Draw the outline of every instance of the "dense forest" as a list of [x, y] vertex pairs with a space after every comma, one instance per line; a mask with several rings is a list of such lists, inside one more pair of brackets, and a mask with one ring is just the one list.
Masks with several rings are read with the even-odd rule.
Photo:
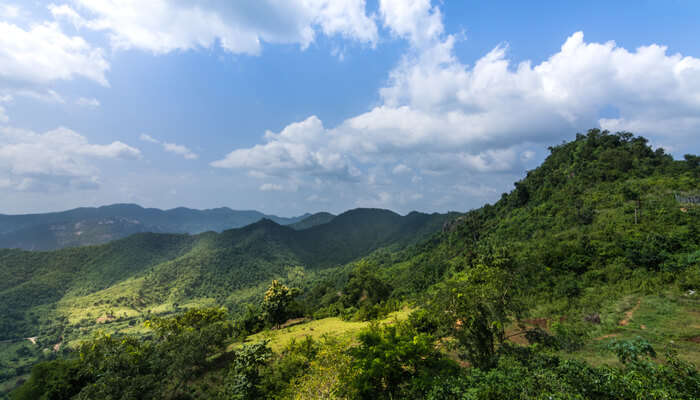
[[[9, 395], [12, 399], [177, 399], [212, 398], [231, 399], [698, 399], [700, 390], [700, 234], [700, 156], [689, 155], [677, 161], [660, 149], [653, 150], [644, 137], [593, 130], [551, 148], [549, 156], [496, 202], [463, 214], [433, 215], [413, 213], [403, 217], [384, 210], [355, 210], [299, 231], [265, 220], [241, 229], [195, 236], [142, 234], [105, 245], [47, 253], [15, 251], [0, 252], [0, 267], [8, 280], [0, 282], [1, 330], [5, 336], [29, 337], [31, 328], [44, 327], [44, 344], [69, 343], [59, 351], [38, 351], [26, 342], [7, 349], [16, 366], [24, 360], [43, 361], [20, 372], [25, 377]], [[105, 318], [95, 330], [94, 317]]]

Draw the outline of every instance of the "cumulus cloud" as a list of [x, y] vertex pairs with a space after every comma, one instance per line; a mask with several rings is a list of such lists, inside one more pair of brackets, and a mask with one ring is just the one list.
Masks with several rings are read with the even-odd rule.
[[40, 83], [45, 83], [56, 80], [68, 80], [77, 77], [83, 77], [97, 82], [104, 86], [109, 86], [105, 74], [110, 66], [103, 56], [101, 49], [95, 48], [82, 38], [78, 36], [69, 36], [65, 34], [57, 23], [47, 22], [31, 25], [28, 29], [6, 22], [0, 22], [0, 79], [19, 82]]
[[341, 151], [332, 149], [330, 142], [335, 135], [324, 128], [320, 120], [313, 116], [303, 121], [291, 124], [286, 127], [278, 134], [269, 131], [265, 133], [265, 139], [267, 143], [255, 146], [249, 149], [238, 149], [228, 154], [225, 158], [211, 163], [212, 166], [222, 168], [244, 168], [257, 172], [261, 176], [289, 176], [290, 173], [301, 172], [315, 176], [330, 176], [342, 179], [352, 179], [358, 176], [359, 172]]
[[19, 190], [26, 190], [53, 185], [63, 186], [67, 185], [79, 188], [91, 188], [99, 184], [99, 170], [92, 161], [103, 159], [133, 159], [140, 158], [141, 154], [138, 149], [117, 141], [105, 145], [91, 144], [86, 137], [66, 128], [61, 127], [41, 134], [30, 131], [11, 128], [0, 128], [0, 179], [4, 180], [6, 186]]
[[408, 39], [413, 46], [418, 48], [427, 46], [440, 37], [444, 30], [441, 13], [438, 7], [431, 5], [431, 0], [382, 0], [380, 3], [380, 12], [385, 26], [391, 30], [395, 35]]
[[[508, 45], [498, 46], [469, 66], [459, 61], [454, 52], [455, 36], [445, 34], [440, 10], [428, 0], [381, 0], [379, 9], [383, 24], [396, 36], [409, 41], [411, 48], [389, 74], [388, 84], [379, 90], [381, 103], [365, 113], [348, 118], [337, 126], [328, 128], [315, 116], [290, 124], [277, 134], [266, 132], [263, 144], [232, 151], [224, 159], [211, 163], [216, 167], [253, 170], [256, 176], [292, 176], [307, 180], [324, 175], [334, 177], [359, 176], [374, 168], [386, 166], [395, 176], [415, 170], [412, 181], [421, 183], [421, 175], [447, 175], [457, 179], [475, 174], [513, 174], [534, 157], [532, 145], [553, 143], [572, 137], [573, 133], [597, 126], [613, 130], [626, 130], [663, 137], [689, 135], [700, 130], [700, 58], [667, 53], [667, 47], [654, 44], [631, 50], [620, 47], [614, 42], [599, 43], [585, 42], [583, 32], [576, 32], [566, 39], [558, 52], [536, 65], [529, 61], [514, 64], [508, 58]], [[363, 204], [384, 204], [398, 197], [377, 187], [379, 195], [363, 200]], [[619, 111], [619, 118], [600, 118], [601, 109], [612, 106]]]
[[304, 48], [313, 42], [318, 31], [328, 36], [339, 35], [346, 38], [373, 45], [378, 40], [377, 28], [373, 18], [367, 15], [365, 0], [265, 0], [253, 2], [233, 2], [225, 0], [205, 0], [194, 3], [180, 0], [153, 0], [145, 2], [136, 0], [73, 0], [73, 5], [52, 5], [50, 9], [54, 16], [68, 21], [75, 26], [108, 32], [112, 46], [119, 49], [136, 48], [161, 54], [173, 51], [210, 47], [218, 43], [224, 50], [233, 53], [260, 54], [262, 42], [297, 44]]

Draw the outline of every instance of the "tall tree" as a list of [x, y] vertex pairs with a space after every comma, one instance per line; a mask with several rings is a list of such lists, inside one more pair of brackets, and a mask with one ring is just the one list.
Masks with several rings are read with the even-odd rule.
[[288, 307], [296, 293], [296, 291], [287, 287], [287, 286], [276, 280], [273, 280], [271, 285], [266, 292], [263, 300], [262, 307], [267, 319], [277, 327], [287, 319], [288, 315]]
[[461, 352], [460, 357], [467, 359], [473, 366], [485, 369], [493, 367], [496, 362], [496, 345], [505, 339], [505, 329], [510, 317], [518, 312], [517, 303], [514, 299], [514, 285], [510, 274], [503, 269], [482, 264], [478, 264], [472, 268], [455, 276], [440, 286], [431, 306], [433, 313], [441, 318], [444, 333], [455, 338]]

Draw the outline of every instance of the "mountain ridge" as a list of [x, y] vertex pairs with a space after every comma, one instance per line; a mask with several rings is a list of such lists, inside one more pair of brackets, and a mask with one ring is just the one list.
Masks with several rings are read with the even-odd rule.
[[312, 215], [308, 213], [294, 217], [280, 217], [253, 210], [235, 210], [225, 207], [201, 210], [181, 207], [164, 210], [153, 208], [147, 208], [131, 203], [118, 203], [97, 207], [83, 207], [52, 213], [22, 214], [12, 215], [0, 214], [0, 248], [19, 248], [27, 250], [51, 250], [67, 247], [100, 244], [141, 232], [170, 233], [186, 233], [195, 234], [207, 231], [218, 231], [246, 226], [263, 218], [267, 218], [284, 225], [299, 222]]

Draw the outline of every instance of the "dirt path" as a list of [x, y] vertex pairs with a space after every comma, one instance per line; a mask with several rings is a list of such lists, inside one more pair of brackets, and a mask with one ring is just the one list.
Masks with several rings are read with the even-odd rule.
[[612, 334], [608, 334], [598, 337], [592, 339], [598, 341], [610, 338], [618, 337], [619, 335], [620, 334], [613, 333]]
[[[618, 326], [627, 326], [630, 322], [634, 316], [635, 312], [639, 309], [641, 303], [641, 299], [638, 299], [637, 303], [630, 309], [624, 313], [623, 319], [619, 321]], [[618, 337], [620, 335], [616, 333], [607, 334], [592, 339], [598, 341], [610, 338]], [[641, 325], [641, 329], [646, 329], [646, 325]]]
[[634, 307], [624, 313], [625, 316], [619, 323], [620, 326], [624, 326], [628, 325], [632, 318], [633, 318], [634, 314], [638, 309], [639, 308], [641, 303], [641, 299], [639, 299]]

